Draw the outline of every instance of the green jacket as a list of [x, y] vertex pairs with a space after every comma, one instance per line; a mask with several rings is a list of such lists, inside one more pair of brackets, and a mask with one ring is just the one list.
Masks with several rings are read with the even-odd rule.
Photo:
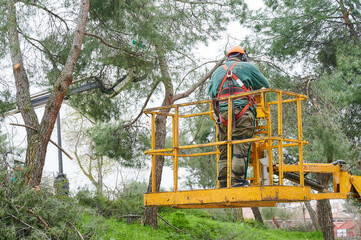
[[[242, 62], [235, 58], [230, 58], [225, 64], [230, 68], [234, 62], [239, 61], [239, 63], [233, 68], [233, 72], [243, 83], [249, 90], [251, 86], [253, 90], [257, 90], [263, 87], [268, 88], [270, 87], [269, 83], [267, 79], [259, 70], [256, 66], [249, 62]], [[211, 77], [210, 83], [208, 87], [208, 93], [211, 98], [216, 98], [222, 81], [226, 73], [223, 66], [219, 66], [214, 72]], [[246, 106], [245, 105], [249, 102], [245, 99], [235, 100], [235, 108]], [[220, 104], [220, 111], [227, 111], [228, 107], [228, 103]], [[234, 79], [232, 84], [236, 87], [240, 87]], [[223, 88], [228, 87], [228, 81], [225, 81]]]

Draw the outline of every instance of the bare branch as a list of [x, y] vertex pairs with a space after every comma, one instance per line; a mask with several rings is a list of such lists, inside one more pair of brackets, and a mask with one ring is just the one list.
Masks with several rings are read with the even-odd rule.
[[181, 81], [178, 85], [176, 89], [178, 89], [182, 83], [183, 83], [186, 78], [190, 73], [195, 71], [196, 70], [209, 63], [213, 63], [218, 61], [209, 61], [207, 62], [206, 62], [192, 69], [188, 72], [187, 72]]
[[67, 31], [69, 31], [69, 28], [65, 20], [58, 15], [53, 12], [44, 6], [39, 5], [34, 3], [35, 1], [34, 2], [30, 2], [29, 5], [37, 7], [45, 11], [51, 15], [57, 18], [62, 22], [63, 22], [66, 27]]
[[[53, 140], [49, 139], [49, 141], [62, 151], [65, 155], [66, 154], [67, 157], [72, 160], [73, 158], [60, 146], [55, 142]], [[9, 123], [9, 125], [18, 126], [20, 126], [31, 129], [38, 132], [38, 130], [36, 128], [26, 125], [14, 123]]]
[[77, 228], [71, 223], [65, 220], [62, 221], [66, 222], [69, 226], [70, 225], [72, 229], [76, 232], [81, 240], [84, 240], [84, 238]]
[[86, 32], [85, 31], [85, 35], [94, 37], [98, 39], [105, 45], [111, 48], [117, 49], [121, 49], [122, 48], [118, 47], [112, 45], [107, 42], [101, 37], [95, 34], [90, 33]]
[[199, 0], [195, 1], [181, 0], [176, 0], [176, 2], [178, 2], [194, 5], [217, 5], [222, 7], [227, 6], [229, 5], [222, 4], [217, 1], [214, 2], [210, 1], [201, 1]]
[[160, 81], [157, 81], [151, 90], [140, 112], [136, 118], [131, 122], [123, 126], [125, 128], [129, 127], [135, 123], [143, 113], [143, 109], [144, 110], [152, 95], [158, 85]]
[[226, 58], [221, 58], [212, 69], [202, 78], [189, 89], [186, 91], [182, 93], [178, 94], [174, 96], [173, 101], [174, 102], [177, 100], [187, 97], [197, 88], [201, 85], [209, 78], [210, 78], [213, 73], [218, 67], [222, 65], [222, 64], [225, 59]]

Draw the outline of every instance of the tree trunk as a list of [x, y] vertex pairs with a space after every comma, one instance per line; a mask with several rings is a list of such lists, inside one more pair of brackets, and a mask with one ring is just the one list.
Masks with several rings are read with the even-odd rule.
[[317, 216], [316, 211], [315, 212], [310, 203], [311, 202], [305, 202], [305, 205], [308, 211], [313, 225], [315, 229], [316, 230], [320, 230], [320, 227], [317, 220]]
[[[333, 228], [334, 230], [332, 212], [330, 202], [327, 198], [326, 200], [317, 200], [317, 214], [318, 222], [320, 226], [323, 233], [324, 237], [325, 240], [334, 240], [334, 233]], [[328, 187], [328, 183], [331, 175], [329, 174], [318, 174], [317, 177], [318, 182], [325, 187], [323, 188], [327, 189]]]
[[[173, 87], [171, 78], [168, 69], [168, 65], [165, 58], [164, 53], [161, 49], [157, 48], [158, 52], [158, 56], [159, 60], [162, 77], [162, 81], [164, 85], [165, 89], [165, 96], [163, 101], [162, 106], [173, 105]], [[155, 148], [160, 149], [164, 148], [165, 144], [166, 136], [166, 127], [167, 117], [163, 115], [157, 115], [155, 122]], [[147, 207], [145, 210], [145, 219], [144, 224], [152, 226], [153, 228], [157, 228], [157, 207]], [[160, 188], [162, 173], [164, 162], [164, 156], [156, 155], [156, 192], [158, 192]], [[149, 179], [148, 192], [152, 192], [152, 171]], [[169, 114], [170, 109], [162, 111]]]
[[253, 213], [256, 220], [262, 224], [264, 223], [263, 220], [262, 216], [258, 207], [253, 207], [251, 208]]
[[44, 114], [40, 125], [30, 99], [30, 90], [28, 78], [24, 67], [18, 32], [17, 30], [18, 26], [16, 16], [16, 10], [15, 5], [17, 1], [6, 1], [7, 5], [8, 36], [10, 52], [13, 68], [13, 72], [17, 91], [16, 95], [18, 107], [20, 111], [25, 124], [32, 128], [27, 128], [27, 138], [26, 171], [24, 175], [25, 183], [31, 186], [39, 185], [40, 184], [49, 140], [53, 130], [57, 115], [65, 95], [66, 91], [73, 79], [72, 75], [81, 50], [85, 29], [85, 25], [89, 8], [89, 0], [81, 0], [77, 23], [74, 35], [73, 43], [66, 62], [62, 71], [57, 81], [46, 105]]
[[233, 221], [236, 222], [241, 221], [239, 222], [244, 222], [243, 209], [241, 208], [234, 208], [232, 209], [233, 211]]

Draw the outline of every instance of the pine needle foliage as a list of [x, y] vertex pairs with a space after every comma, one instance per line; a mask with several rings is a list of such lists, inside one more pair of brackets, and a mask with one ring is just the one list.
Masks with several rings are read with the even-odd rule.
[[[95, 235], [99, 219], [93, 211], [80, 206], [74, 198], [59, 198], [49, 193], [51, 189], [44, 186], [40, 190], [27, 187], [19, 180], [15, 181], [11, 181], [11, 175], [3, 171], [0, 175], [0, 239], [80, 239], [80, 235], [85, 239], [89, 239]], [[91, 216], [91, 219], [84, 223], [82, 219], [86, 216]]]

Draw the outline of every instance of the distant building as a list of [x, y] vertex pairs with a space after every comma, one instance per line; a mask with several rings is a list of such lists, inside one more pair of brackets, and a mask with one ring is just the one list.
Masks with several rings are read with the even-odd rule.
[[354, 238], [358, 237], [358, 239], [361, 235], [360, 236], [361, 231], [360, 224], [358, 221], [354, 220], [348, 220], [345, 222], [334, 222], [334, 232], [335, 238], [340, 239], [347, 239]]

